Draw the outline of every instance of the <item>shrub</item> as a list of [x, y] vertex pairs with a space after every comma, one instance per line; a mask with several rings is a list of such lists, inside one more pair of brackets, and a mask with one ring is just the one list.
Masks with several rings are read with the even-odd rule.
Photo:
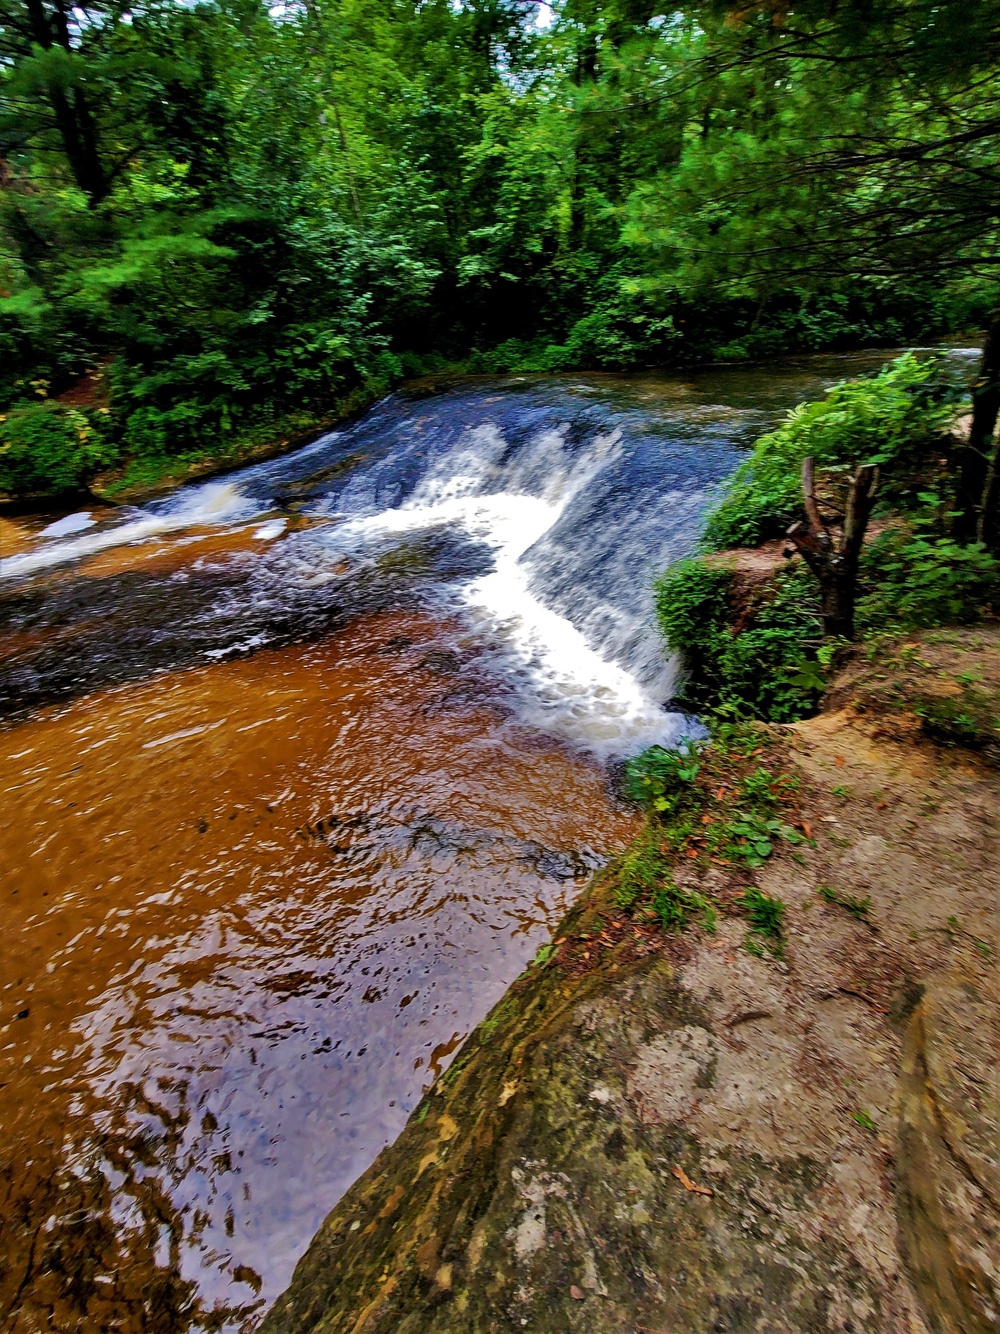
[[843, 382], [830, 389], [824, 398], [796, 406], [777, 429], [761, 438], [737, 471], [725, 497], [709, 518], [704, 541], [711, 550], [755, 544], [782, 534], [801, 511], [800, 471], [803, 458], [811, 455], [822, 468], [877, 462], [883, 469], [883, 493], [892, 494], [893, 478], [909, 477], [919, 468], [946, 431], [958, 392], [937, 363], [905, 353], [876, 375]]
[[726, 711], [771, 721], [794, 721], [812, 712], [824, 683], [812, 651], [818, 630], [816, 585], [807, 570], [798, 565], [782, 570], [755, 596], [739, 631], [733, 626], [728, 596], [733, 574], [728, 570], [691, 559], [673, 565], [655, 586], [658, 621], [669, 647], [683, 658], [688, 677], [680, 699], [695, 710]]
[[1000, 563], [981, 544], [961, 545], [950, 539], [915, 536], [904, 530], [889, 529], [873, 542], [863, 557], [862, 582], [872, 590], [859, 601], [857, 613], [858, 624], [865, 634], [893, 628], [912, 629], [975, 621], [985, 606], [995, 601], [1000, 590]]
[[676, 807], [686, 788], [695, 781], [699, 770], [697, 745], [689, 742], [679, 750], [668, 750], [658, 745], [651, 747], [627, 762], [625, 789], [628, 796], [659, 812], [671, 811]]
[[90, 414], [49, 401], [16, 406], [0, 417], [0, 490], [12, 496], [38, 492], [57, 493], [79, 488], [100, 468], [114, 462], [117, 453]]

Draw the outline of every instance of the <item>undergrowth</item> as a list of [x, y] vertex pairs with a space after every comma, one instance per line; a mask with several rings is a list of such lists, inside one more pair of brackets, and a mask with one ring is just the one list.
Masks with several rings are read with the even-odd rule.
[[[656, 919], [665, 930], [679, 929], [698, 919], [708, 932], [714, 932], [720, 911], [744, 913], [750, 922], [746, 948], [780, 957], [783, 947], [783, 904], [762, 894], [752, 882], [753, 873], [783, 847], [800, 844], [808, 838], [798, 806], [799, 781], [781, 767], [754, 727], [744, 724], [718, 724], [711, 744], [688, 742], [673, 751], [656, 745], [628, 762], [625, 779], [626, 794], [643, 805], [648, 819], [642, 832], [611, 870], [610, 891], [617, 908]], [[710, 867], [725, 868], [739, 884], [733, 891], [712, 895], [700, 883]]]
[[834, 468], [866, 462], [882, 467], [885, 497], [905, 502], [913, 482], [929, 465], [954, 414], [960, 390], [939, 360], [907, 354], [897, 358], [876, 375], [859, 377], [833, 386], [823, 398], [801, 404], [790, 412], [778, 428], [760, 438], [735, 475], [724, 498], [709, 518], [704, 541], [709, 550], [755, 545], [782, 534], [801, 511], [800, 471], [803, 458], [813, 456], [818, 468]]
[[801, 463], [810, 454], [817, 463], [820, 498], [833, 525], [848, 471], [863, 463], [879, 466], [882, 532], [863, 550], [859, 575], [856, 626], [861, 637], [974, 621], [1000, 605], [1000, 562], [979, 543], [961, 544], [948, 534], [955, 504], [954, 469], [948, 466], [953, 443], [947, 434], [963, 390], [944, 361], [904, 354], [878, 373], [835, 385], [823, 398], [794, 408], [777, 429], [759, 439], [708, 520], [701, 555], [674, 564], [655, 585], [657, 617], [668, 647], [683, 659], [688, 675], [679, 698], [692, 710], [785, 723], [813, 714], [843, 643], [824, 641], [817, 579], [798, 557], [768, 575], [740, 574], [721, 552], [779, 536], [802, 514]]
[[722, 712], [777, 722], [793, 722], [813, 712], [819, 695], [825, 687], [824, 665], [816, 654], [821, 648], [819, 609], [815, 580], [802, 565], [788, 566], [754, 593], [736, 621], [730, 601], [732, 570], [693, 558], [674, 564], [658, 582], [655, 591], [658, 622], [669, 649], [683, 657], [688, 674], [679, 699], [695, 712]]

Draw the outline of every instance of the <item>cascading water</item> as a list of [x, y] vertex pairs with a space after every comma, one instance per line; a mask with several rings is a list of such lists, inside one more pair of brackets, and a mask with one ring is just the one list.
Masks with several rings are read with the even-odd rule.
[[294, 455], [246, 470], [230, 479], [187, 488], [165, 501], [102, 519], [82, 514], [49, 528], [32, 547], [1, 562], [0, 575], [9, 581], [138, 544], [158, 542], [211, 526], [253, 523], [252, 545], [277, 544], [210, 580], [195, 609], [177, 586], [189, 576], [176, 572], [142, 625], [133, 627], [129, 662], [102, 655], [113, 680], [205, 658], [214, 660], [314, 633], [390, 596], [393, 548], [421, 542], [425, 570], [410, 569], [409, 595], [422, 605], [462, 612], [485, 653], [492, 657], [519, 718], [608, 757], [676, 736], [684, 719], [662, 711], [675, 681], [653, 625], [651, 587], [655, 574], [691, 546], [710, 488], [733, 469], [736, 443], [765, 418], [761, 411], [661, 406], [603, 393], [591, 383], [511, 387], [501, 396], [476, 386], [417, 403], [390, 398], [354, 428], [330, 434]]
[[352, 426], [291, 454], [135, 509], [92, 510], [23, 526], [0, 560], [0, 864], [4, 871], [5, 929], [0, 941], [0, 1234], [0, 1328], [66, 1327], [171, 1334], [195, 1328], [249, 1330], [338, 1196], [396, 1133], [467, 1032], [531, 958], [590, 872], [635, 832], [636, 816], [611, 797], [604, 763], [694, 725], [669, 707], [675, 667], [665, 659], [652, 615], [654, 575], [693, 547], [706, 503], [750, 439], [792, 403], [877, 360], [875, 356], [679, 379], [614, 377], [462, 384], [432, 397], [393, 396]]

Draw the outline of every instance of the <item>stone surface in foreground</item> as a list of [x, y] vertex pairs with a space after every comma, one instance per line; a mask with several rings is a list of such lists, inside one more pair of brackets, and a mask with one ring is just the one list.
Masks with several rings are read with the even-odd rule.
[[[725, 918], [716, 937], [632, 929], [594, 887], [563, 927], [565, 942], [551, 960], [522, 977], [479, 1029], [392, 1146], [336, 1206], [263, 1326], [265, 1334], [496, 1334], [514, 1330], [700, 1334], [711, 1331], [864, 1331], [876, 1334], [976, 1334], [997, 1328], [998, 1212], [995, 1065], [995, 921], [1000, 783], [989, 768], [927, 745], [900, 744], [848, 714], [821, 716], [787, 734], [817, 834], [804, 856], [766, 864], [759, 885], [785, 902], [788, 949], [784, 962], [746, 952], [743, 920]], [[862, 919], [821, 898], [820, 884], [869, 900]]]

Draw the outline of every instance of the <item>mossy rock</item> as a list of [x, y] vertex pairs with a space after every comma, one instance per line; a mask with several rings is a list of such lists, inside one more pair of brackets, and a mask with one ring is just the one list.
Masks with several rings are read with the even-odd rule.
[[405, 1129], [331, 1213], [262, 1326], [261, 1334], [466, 1334], [521, 1330], [570, 1331], [815, 1331], [851, 1328], [850, 1313], [862, 1316], [855, 1328], [897, 1328], [892, 1318], [881, 1324], [883, 1294], [833, 1230], [822, 1235], [825, 1164], [797, 1151], [769, 1159], [751, 1151], [709, 1152], [671, 1111], [663, 1074], [672, 1059], [684, 1097], [712, 1099], [716, 1054], [724, 1046], [700, 1004], [676, 982], [672, 967], [661, 955], [627, 963], [611, 955], [594, 972], [570, 977], [556, 963], [528, 971], [478, 1031]]

